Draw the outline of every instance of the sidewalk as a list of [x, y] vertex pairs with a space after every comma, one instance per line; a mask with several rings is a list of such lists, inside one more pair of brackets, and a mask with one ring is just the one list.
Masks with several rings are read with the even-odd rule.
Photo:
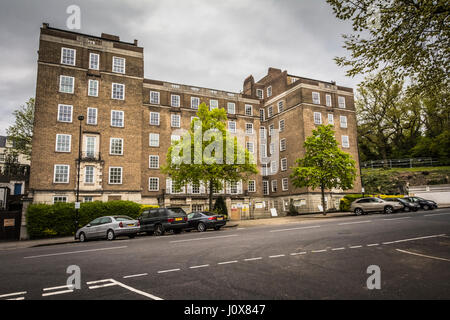
[[[353, 216], [353, 214], [349, 212], [336, 212], [332, 213], [328, 213], [325, 217], [323, 214], [305, 214], [296, 216], [274, 217], [249, 220], [229, 220], [224, 228], [234, 228], [232, 227], [246, 228], [258, 226], [275, 225], [298, 222], [300, 223], [317, 219], [328, 219]], [[47, 246], [72, 243], [76, 242], [73, 236], [66, 237], [34, 240], [8, 241], [0, 242], [0, 252], [4, 250], [10, 250], [43, 246]]]

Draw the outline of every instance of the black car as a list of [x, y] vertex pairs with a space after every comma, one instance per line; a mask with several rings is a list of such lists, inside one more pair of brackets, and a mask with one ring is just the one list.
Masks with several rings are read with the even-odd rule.
[[218, 230], [227, 223], [223, 216], [212, 212], [203, 211], [201, 212], [193, 212], [188, 215], [188, 222], [189, 226], [186, 231], [189, 231], [195, 229], [201, 232], [205, 231], [209, 228], [213, 228], [214, 230]]
[[435, 201], [429, 200], [424, 199], [419, 197], [405, 197], [404, 199], [409, 202], [419, 204], [420, 208], [427, 210], [437, 209], [438, 207], [437, 203]]
[[172, 207], [168, 208], [158, 208], [146, 210], [142, 214], [138, 219], [140, 223], [140, 232], [145, 232], [150, 235], [154, 234], [158, 236], [163, 234], [167, 231], [172, 231], [177, 234], [180, 233], [184, 229], [188, 227], [188, 220], [186, 212], [182, 208], [176, 207]]
[[385, 198], [384, 200], [388, 201], [389, 202], [397, 202], [401, 203], [404, 207], [403, 207], [402, 211], [407, 212], [414, 211], [414, 212], [419, 210], [420, 209], [420, 205], [417, 203], [408, 201], [403, 198]]

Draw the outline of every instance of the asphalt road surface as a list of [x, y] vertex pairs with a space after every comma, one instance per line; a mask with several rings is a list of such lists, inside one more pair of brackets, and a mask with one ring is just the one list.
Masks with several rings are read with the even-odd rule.
[[[450, 208], [437, 210], [387, 215], [376, 214], [275, 225], [246, 228], [233, 228], [217, 231], [183, 233], [179, 235], [144, 236], [133, 239], [124, 238], [113, 241], [96, 241], [0, 251], [0, 300], [13, 299], [21, 300], [36, 299], [87, 299], [91, 300], [128, 299], [172, 300], [176, 299], [229, 300], [358, 299], [450, 299]], [[74, 274], [66, 272], [69, 265], [80, 270], [80, 289], [67, 287], [67, 279]], [[368, 289], [368, 279], [375, 274], [380, 276], [369, 281], [373, 285], [379, 279], [379, 288]], [[376, 266], [380, 273], [374, 274], [370, 266]]]

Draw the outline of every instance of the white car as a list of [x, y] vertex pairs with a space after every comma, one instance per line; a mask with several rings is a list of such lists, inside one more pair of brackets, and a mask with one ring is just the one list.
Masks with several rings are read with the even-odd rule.
[[366, 214], [369, 212], [382, 212], [386, 214], [390, 214], [402, 209], [403, 209], [403, 205], [399, 202], [389, 202], [379, 198], [371, 197], [367, 197], [369, 198], [364, 198], [358, 199], [352, 202], [350, 209], [357, 215]]
[[114, 240], [118, 236], [127, 236], [133, 239], [140, 230], [140, 222], [127, 216], [116, 215], [118, 216], [105, 216], [95, 219], [85, 226], [81, 228], [76, 232], [75, 237], [76, 241], [78, 239], [82, 242], [92, 239], [101, 238], [109, 240]]

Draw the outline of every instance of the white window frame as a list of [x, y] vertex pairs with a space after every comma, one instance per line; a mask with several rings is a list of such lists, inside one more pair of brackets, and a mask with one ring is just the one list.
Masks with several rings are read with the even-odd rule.
[[[112, 137], [111, 139], [110, 137], [110, 142], [109, 155], [123, 155], [124, 151], [124, 143], [123, 138], [116, 138]], [[113, 149], [113, 142], [117, 142], [115, 141], [120, 141], [120, 153], [117, 152], [116, 146], [114, 146], [115, 148], [113, 151], [112, 147]]]
[[330, 113], [328, 115], [328, 124], [334, 125], [334, 115]]
[[314, 112], [314, 124], [319, 125], [323, 124], [322, 123], [322, 114], [319, 112]]
[[[75, 66], [76, 64], [76, 49], [69, 48], [63, 47], [61, 49], [61, 64]], [[69, 59], [73, 59], [73, 63], [69, 63], [64, 61], [65, 57], [64, 53], [65, 51], [69, 52], [73, 52], [73, 58], [71, 57], [69, 57]]]
[[345, 97], [343, 96], [338, 96], [338, 107], [341, 108], [346, 108], [346, 104]]
[[313, 104], [320, 104], [320, 93], [318, 92], [312, 92], [312, 100]]
[[264, 90], [262, 89], [256, 89], [256, 96], [260, 99], [264, 99]]
[[344, 148], [350, 148], [349, 140], [349, 136], [347, 135], [342, 135], [341, 140], [343, 149]]
[[[54, 170], [53, 183], [62, 184], [67, 184], [69, 183], [70, 171], [70, 165], [60, 164], [55, 164], [54, 166]], [[67, 175], [65, 180], [63, 181], [56, 181], [57, 169], [57, 167], [66, 167], [67, 169]]]
[[[72, 123], [73, 115], [73, 105], [59, 104], [58, 105], [58, 110], [57, 121], [60, 122], [68, 123]], [[60, 117], [62, 115], [64, 116], [65, 114], [65, 113], [63, 114], [61, 113], [62, 107], [70, 107], [70, 119], [69, 121], [61, 120]], [[64, 119], [64, 117], [62, 118]]]
[[180, 95], [177, 95], [171, 94], [171, 106], [174, 107], [180, 107]]
[[332, 107], [332, 98], [330, 94], [327, 94], [325, 95], [326, 99], [326, 106], [331, 107]]
[[159, 169], [159, 155], [149, 155], [149, 169]]
[[[191, 97], [191, 109], [199, 110], [198, 109], [198, 108], [200, 104], [200, 98], [198, 97]], [[196, 103], [193, 102], [196, 101]]]
[[[95, 183], [94, 182], [95, 176], [95, 167], [93, 166], [85, 166], [85, 168], [84, 183], [91, 184]], [[92, 169], [92, 173], [88, 173], [88, 169]], [[89, 178], [91, 179], [88, 179]]]
[[[126, 59], [122, 57], [119, 57], [113, 56], [112, 67], [112, 72], [123, 74], [127, 73], [126, 72]], [[122, 61], [123, 61], [123, 65], [122, 67], [121, 63], [116, 63]], [[122, 69], [123, 67], [123, 71]]]
[[288, 178], [282, 178], [282, 191], [288, 191], [289, 187], [289, 182]]
[[273, 115], [273, 106], [269, 106], [268, 109], [268, 118], [271, 118]]
[[[108, 184], [113, 185], [119, 185], [123, 183], [123, 167], [119, 167], [113, 166], [114, 167], [109, 167], [108, 172]], [[112, 170], [113, 169], [120, 169], [120, 182], [113, 182], [111, 181], [112, 175], [111, 176]]]
[[[115, 100], [125, 100], [125, 84], [116, 83], [112, 83], [112, 85], [111, 98]], [[119, 87], [123, 89], [118, 91]], [[121, 92], [121, 96], [120, 94]]]
[[[70, 153], [71, 151], [71, 138], [72, 136], [68, 134], [56, 134], [55, 152], [64, 153]], [[68, 137], [68, 141], [66, 140], [63, 141], [65, 142], [64, 144], [60, 143], [60, 138], [64, 138], [63, 137], [67, 139]], [[65, 149], [58, 148], [61, 146], [65, 147], [63, 148]], [[65, 148], [68, 147], [67, 149]]]
[[277, 193], [278, 187], [277, 180], [275, 179], [276, 180], [271, 180], [271, 191], [275, 193], [276, 191]]
[[277, 103], [278, 111], [278, 113], [280, 113], [284, 111], [284, 102], [285, 101], [281, 100]]
[[[60, 93], [64, 93], [73, 94], [74, 92], [75, 82], [75, 78], [70, 76], [60, 75], [59, 90]], [[70, 79], [71, 81], [71, 89], [72, 90], [68, 91], [63, 90], [63, 79]], [[67, 87], [69, 87], [69, 85], [65, 83], [64, 85], [65, 89]]]
[[[159, 177], [149, 177], [148, 190], [152, 192], [157, 191], [159, 191]], [[156, 182], [156, 188], [155, 186], [154, 182], [155, 184]], [[153, 185], [152, 183], [153, 181]]]
[[231, 120], [229, 121], [228, 122], [228, 131], [231, 133], [236, 133], [237, 129], [237, 126], [236, 121], [232, 120]]
[[267, 97], [271, 97], [272, 95], [272, 86], [268, 86], [270, 87], [267, 87], [266, 93]]
[[252, 193], [256, 192], [256, 181], [254, 180], [248, 180], [248, 192], [252, 192]]
[[[159, 126], [160, 124], [160, 113], [158, 112], [150, 112], [149, 124], [153, 126]], [[152, 121], [152, 120], [156, 120], [157, 118], [157, 122]], [[153, 118], [151, 117], [155, 116], [155, 118]]]
[[[150, 133], [149, 136], [149, 146], [152, 147], [159, 147], [160, 143], [158, 142], [160, 142], [160, 138], [159, 133]], [[153, 142], [157, 141], [157, 144], [152, 144], [152, 140]], [[152, 139], [152, 137], [155, 137], [155, 139]]]
[[246, 123], [245, 126], [245, 133], [248, 134], [253, 134], [254, 130], [253, 131], [254, 127], [253, 129], [253, 123]]
[[[124, 126], [124, 111], [118, 110], [111, 110], [111, 119], [110, 123], [111, 127], [119, 127], [123, 128]], [[118, 121], [116, 120], [121, 120], [121, 123], [119, 124], [114, 123], [114, 121]], [[114, 115], [119, 115], [117, 114], [121, 114], [121, 118], [114, 117]]]
[[287, 158], [282, 158], [280, 162], [281, 162], [281, 171], [287, 171], [288, 167], [287, 162]]
[[268, 195], [270, 194], [270, 190], [269, 181], [265, 180], [263, 182], [263, 195]]
[[248, 104], [245, 104], [245, 115], [248, 116], [253, 116], [253, 106]]
[[176, 128], [180, 128], [181, 126], [181, 115], [177, 114], [171, 114], [171, 127]]
[[[96, 108], [88, 107], [87, 111], [86, 124], [89, 125], [97, 125], [97, 123], [98, 109]], [[90, 112], [94, 112], [95, 117], [92, 116], [94, 115]], [[94, 119], [94, 121], [91, 120]]]
[[227, 113], [232, 114], [236, 114], [236, 106], [234, 102], [228, 102], [227, 105]]
[[160, 92], [156, 91], [150, 91], [150, 104], [160, 104]]
[[214, 99], [210, 99], [210, 110], [217, 109], [219, 108], [219, 105], [218, 100]]
[[284, 139], [280, 139], [280, 151], [286, 151], [287, 147], [286, 138], [282, 138]]
[[58, 203], [67, 203], [68, 197], [66, 196], [53, 196], [53, 204]]
[[259, 109], [260, 115], [260, 119], [261, 123], [263, 121], [265, 121], [265, 109], [261, 108]]
[[279, 132], [283, 132], [285, 129], [285, 121], [286, 120], [282, 119], [280, 120], [279, 121]]
[[99, 89], [99, 82], [100, 81], [96, 80], [89, 79], [88, 82], [88, 96], [94, 97], [98, 97]]
[[347, 116], [342, 116], [341, 114], [340, 119], [340, 127], [342, 128], [346, 128], [348, 127]]
[[[89, 58], [89, 69], [94, 70], [99, 70], [100, 59], [100, 55], [96, 53], [90, 53]], [[96, 57], [96, 59], [93, 59], [93, 57]]]

